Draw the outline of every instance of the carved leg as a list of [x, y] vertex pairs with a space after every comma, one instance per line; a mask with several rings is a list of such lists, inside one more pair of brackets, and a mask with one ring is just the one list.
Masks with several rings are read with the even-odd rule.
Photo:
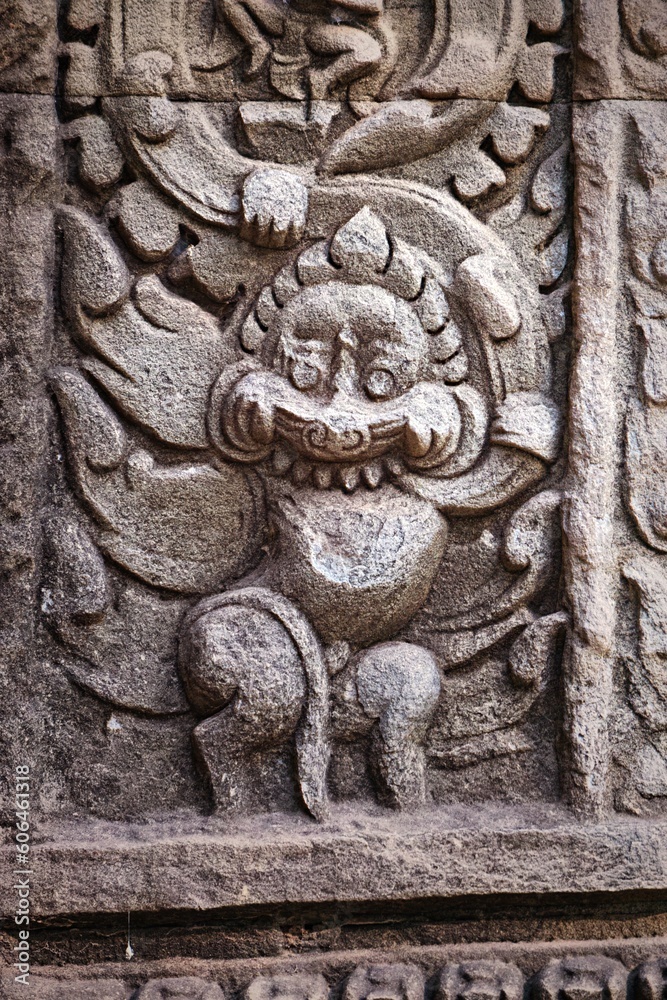
[[251, 61], [245, 75], [250, 79], [257, 77], [271, 52], [271, 46], [262, 32], [261, 28], [273, 35], [281, 35], [283, 28], [283, 22], [280, 14], [270, 0], [218, 0], [218, 8], [225, 20], [229, 23], [250, 49]]
[[424, 756], [422, 744], [440, 695], [440, 676], [435, 659], [429, 651], [417, 645], [400, 642], [387, 642], [364, 652], [356, 662], [356, 686], [359, 702], [366, 716], [376, 721], [372, 735], [373, 761], [382, 796], [396, 809], [414, 808], [425, 801]]
[[195, 728], [193, 735], [195, 750], [210, 779], [216, 809], [238, 809], [243, 807], [243, 789], [248, 784], [253, 753], [281, 745], [292, 736], [298, 724], [306, 695], [306, 686], [300, 657], [288, 633], [276, 618], [264, 611], [235, 606], [217, 608], [198, 619], [183, 639], [181, 654], [181, 672], [188, 697], [195, 710], [208, 717]]
[[349, 83], [376, 68], [382, 62], [382, 49], [376, 40], [369, 34], [359, 29], [343, 25], [324, 25], [315, 25], [306, 35], [306, 43], [311, 50], [319, 55], [335, 55], [339, 57], [323, 69], [311, 69], [309, 75], [310, 95], [313, 100], [325, 100], [330, 90], [339, 84]]
[[425, 764], [423, 742], [440, 694], [440, 676], [434, 656], [422, 647], [406, 643], [386, 643], [367, 652], [359, 663], [357, 670], [357, 687], [362, 705], [367, 713], [377, 715], [378, 721], [373, 736], [375, 768], [388, 803], [399, 809], [411, 809], [425, 802]]

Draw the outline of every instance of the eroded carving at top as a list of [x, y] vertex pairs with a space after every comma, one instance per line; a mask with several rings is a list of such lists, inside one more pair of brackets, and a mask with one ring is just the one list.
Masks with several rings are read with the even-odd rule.
[[91, 97], [109, 94], [158, 94], [165, 90], [174, 96], [195, 96], [213, 99], [263, 99], [270, 96], [291, 100], [338, 100], [347, 95], [359, 115], [366, 114], [366, 103], [403, 96], [460, 97], [505, 100], [515, 83], [528, 100], [549, 101], [554, 93], [554, 59], [566, 51], [557, 40], [563, 24], [563, 0], [510, 0], [472, 8], [464, 2], [400, 5], [390, 0], [289, 0], [212, 0], [162, 5], [149, 22], [137, 0], [107, 0], [99, 9], [83, 3], [71, 3], [68, 14], [68, 30], [87, 35], [93, 42], [65, 39], [70, 62], [65, 94], [76, 105], [90, 103]]

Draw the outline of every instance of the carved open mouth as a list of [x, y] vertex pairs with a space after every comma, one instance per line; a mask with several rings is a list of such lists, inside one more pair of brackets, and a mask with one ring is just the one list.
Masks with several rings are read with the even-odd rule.
[[338, 407], [335, 403], [323, 410], [317, 418], [309, 418], [306, 414], [281, 406], [276, 408], [275, 419], [276, 433], [300, 453], [312, 459], [322, 461], [359, 461], [380, 456], [393, 447], [399, 446], [403, 435], [404, 420], [400, 414], [389, 412], [373, 419], [361, 412], [352, 413], [349, 407]]
[[224, 431], [236, 447], [256, 452], [280, 439], [300, 456], [315, 462], [349, 463], [372, 460], [393, 451], [422, 464], [438, 464], [453, 454], [458, 444], [461, 430], [461, 420], [458, 408], [450, 390], [442, 384], [421, 382], [394, 399], [373, 402], [361, 396], [338, 391], [328, 402], [296, 390], [283, 376], [270, 372], [254, 372], [240, 379], [228, 397], [223, 418]]

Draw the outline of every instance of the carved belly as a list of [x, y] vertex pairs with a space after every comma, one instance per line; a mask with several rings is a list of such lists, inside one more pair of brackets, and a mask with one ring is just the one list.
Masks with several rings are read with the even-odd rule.
[[408, 622], [426, 599], [445, 546], [447, 531], [446, 520], [427, 503], [386, 486], [373, 493], [358, 491], [352, 495], [308, 489], [294, 490], [281, 489], [279, 495], [272, 498], [279, 525], [279, 545], [271, 573], [272, 579], [282, 592], [299, 604], [326, 641], [346, 640], [363, 645], [390, 637]]

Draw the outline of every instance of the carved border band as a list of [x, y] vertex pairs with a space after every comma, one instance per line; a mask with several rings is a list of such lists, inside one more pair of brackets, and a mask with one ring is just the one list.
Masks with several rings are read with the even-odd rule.
[[[481, 991], [492, 1000], [527, 997], [531, 1000], [549, 1000], [573, 992], [587, 1000], [624, 1000], [658, 1000], [662, 995], [667, 966], [664, 956], [664, 937], [647, 945], [646, 940], [520, 945], [467, 946], [448, 949], [411, 948], [395, 951], [333, 953], [325, 958], [281, 960], [268, 959], [227, 962], [190, 960], [185, 970], [181, 962], [147, 962], [140, 974], [112, 965], [89, 968], [87, 978], [68, 970], [46, 968], [34, 979], [40, 1000], [150, 1000], [172, 996], [173, 1000], [221, 1000], [232, 997], [271, 997], [277, 1000], [295, 996], [303, 1000], [324, 1000], [328, 997], [341, 995], [347, 1000], [367, 1000], [381, 991], [401, 1000], [422, 1000], [426, 995], [441, 998], [476, 995]], [[0, 983], [2, 1000], [12, 1000], [21, 994], [14, 985]]]

